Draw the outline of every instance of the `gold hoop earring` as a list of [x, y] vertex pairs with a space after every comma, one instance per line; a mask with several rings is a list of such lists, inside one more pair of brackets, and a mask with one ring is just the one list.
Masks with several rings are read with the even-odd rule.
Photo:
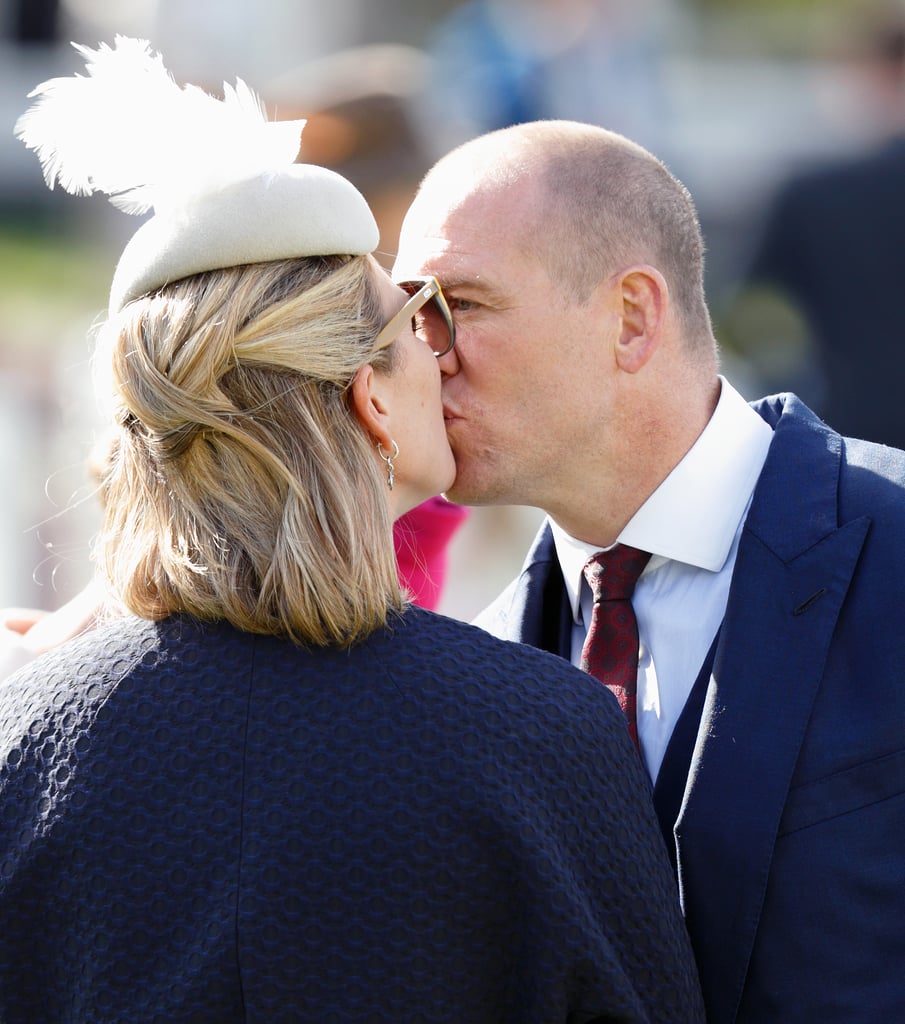
[[391, 439], [393, 450], [392, 454], [385, 454], [383, 450], [382, 442], [378, 440], [376, 446], [379, 456], [383, 458], [387, 465], [387, 481], [388, 489], [392, 491], [394, 487], [394, 461], [399, 455], [399, 448], [395, 440]]

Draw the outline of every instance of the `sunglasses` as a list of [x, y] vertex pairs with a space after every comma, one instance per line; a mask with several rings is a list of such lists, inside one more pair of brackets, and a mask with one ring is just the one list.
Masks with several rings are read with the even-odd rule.
[[436, 277], [425, 277], [397, 283], [399, 287], [408, 293], [410, 297], [401, 308], [381, 329], [376, 337], [374, 351], [378, 351], [391, 345], [398, 337], [406, 320], [410, 320], [415, 336], [426, 343], [438, 358], [450, 352], [455, 344], [455, 327], [452, 315]]

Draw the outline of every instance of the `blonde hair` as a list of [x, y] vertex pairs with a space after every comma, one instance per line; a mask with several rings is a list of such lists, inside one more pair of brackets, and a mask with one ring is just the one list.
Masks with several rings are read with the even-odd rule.
[[390, 612], [404, 607], [397, 575], [388, 508], [370, 440], [351, 410], [347, 390], [357, 370], [367, 362], [391, 372], [394, 347], [375, 355], [371, 350], [382, 320], [373, 267], [367, 257], [318, 257], [236, 267], [195, 275], [135, 301], [103, 327], [97, 356], [107, 364], [119, 436], [111, 447], [104, 481], [105, 517], [96, 555], [115, 597], [135, 614], [154, 620], [180, 611], [205, 620], [225, 619], [241, 630], [287, 636], [299, 644], [348, 646], [385, 623]]

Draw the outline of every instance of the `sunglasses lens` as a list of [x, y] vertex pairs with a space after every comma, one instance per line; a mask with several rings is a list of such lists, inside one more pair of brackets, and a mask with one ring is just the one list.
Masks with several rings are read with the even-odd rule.
[[445, 335], [443, 347], [439, 349], [435, 349], [435, 353], [439, 356], [441, 356], [452, 350], [455, 345], [456, 336], [455, 325], [450, 309], [442, 292], [438, 292], [434, 299], [434, 303], [437, 308], [443, 322], [445, 329]]
[[441, 305], [435, 297], [413, 315], [412, 320], [412, 328], [416, 336], [427, 344], [435, 354], [440, 355], [445, 354], [450, 348], [450, 333], [448, 323]]

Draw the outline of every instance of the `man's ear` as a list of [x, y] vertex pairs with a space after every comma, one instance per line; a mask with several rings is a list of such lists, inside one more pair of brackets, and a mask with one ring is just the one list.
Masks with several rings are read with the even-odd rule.
[[616, 283], [621, 325], [616, 347], [616, 363], [624, 372], [635, 373], [642, 369], [655, 353], [662, 339], [669, 294], [667, 282], [661, 273], [650, 265], [637, 265], [629, 268], [620, 274]]
[[386, 448], [390, 447], [391, 436], [389, 410], [387, 406], [379, 378], [370, 364], [365, 364], [357, 372], [352, 382], [351, 389], [352, 408], [363, 429], [373, 438], [374, 442], [381, 442]]

